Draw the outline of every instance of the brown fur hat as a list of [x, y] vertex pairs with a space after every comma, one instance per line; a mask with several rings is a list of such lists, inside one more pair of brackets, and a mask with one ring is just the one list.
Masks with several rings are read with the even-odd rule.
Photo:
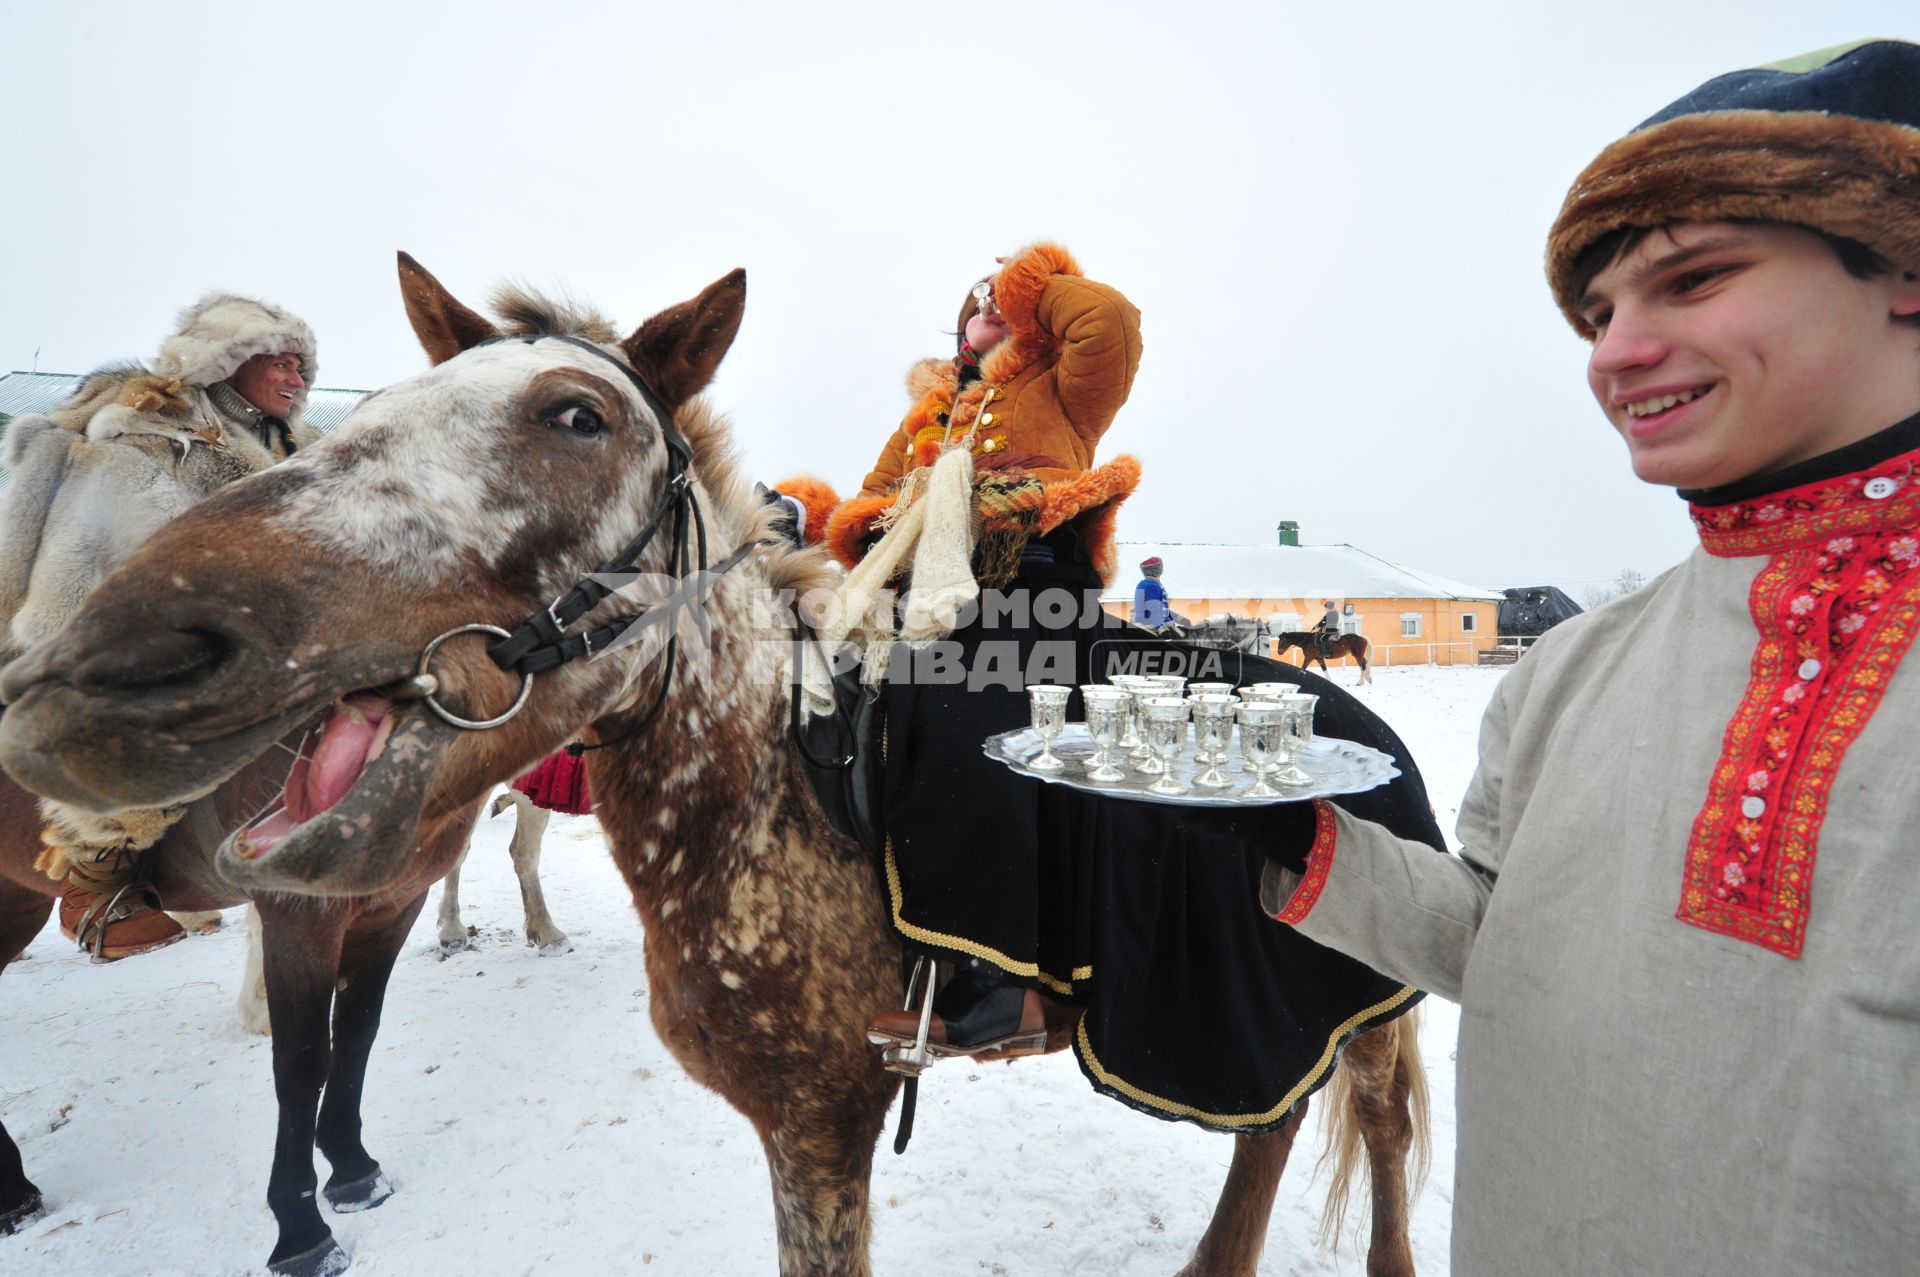
[[1894, 40], [1866, 40], [1708, 81], [1605, 149], [1575, 181], [1550, 232], [1546, 268], [1556, 301], [1576, 331], [1591, 341], [1595, 331], [1578, 316], [1575, 267], [1583, 250], [1616, 229], [1705, 220], [1755, 220], [1799, 225], [1861, 242], [1905, 271], [1920, 272], [1920, 44]]

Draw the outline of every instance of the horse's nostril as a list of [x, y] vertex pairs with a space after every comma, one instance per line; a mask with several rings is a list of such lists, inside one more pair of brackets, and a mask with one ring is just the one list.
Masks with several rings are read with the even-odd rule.
[[215, 674], [231, 662], [236, 649], [230, 638], [217, 632], [197, 627], [162, 632], [125, 645], [119, 645], [83, 661], [74, 671], [72, 681], [77, 688], [89, 691], [139, 691], [195, 683]]

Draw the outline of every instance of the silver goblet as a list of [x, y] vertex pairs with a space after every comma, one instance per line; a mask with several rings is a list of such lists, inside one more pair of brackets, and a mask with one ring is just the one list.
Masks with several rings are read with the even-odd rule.
[[1241, 702], [1236, 697], [1213, 694], [1204, 694], [1189, 698], [1198, 748], [1196, 758], [1206, 766], [1193, 780], [1196, 787], [1212, 789], [1228, 788], [1233, 782], [1221, 768], [1226, 759], [1225, 750], [1232, 737], [1235, 708]]
[[1246, 770], [1255, 776], [1254, 784], [1244, 792], [1248, 797], [1284, 797], [1283, 793], [1268, 783], [1265, 773], [1277, 754], [1289, 715], [1287, 708], [1275, 701], [1242, 701], [1236, 709], [1240, 724], [1241, 748], [1247, 764]]
[[1231, 739], [1231, 706], [1239, 703], [1240, 698], [1229, 694], [1202, 693], [1190, 695], [1186, 698], [1191, 709], [1191, 720], [1194, 724], [1195, 761], [1203, 766], [1212, 763], [1224, 763], [1226, 759], [1224, 749], [1216, 749], [1209, 746], [1204, 739], [1200, 725], [1202, 717], [1201, 709], [1202, 705], [1225, 706], [1224, 712], [1229, 722], [1228, 738]]
[[[1122, 737], [1118, 743], [1118, 747], [1137, 753], [1144, 750], [1144, 741], [1137, 730], [1137, 718], [1130, 700]], [[1144, 675], [1116, 674], [1111, 677], [1111, 686], [1129, 692], [1148, 685]]]
[[1187, 787], [1175, 780], [1173, 764], [1183, 746], [1189, 709], [1186, 699], [1177, 696], [1157, 697], [1148, 698], [1143, 706], [1145, 733], [1159, 763], [1159, 778], [1148, 788], [1149, 792], [1162, 795], [1176, 795], [1188, 792]]
[[[1296, 685], [1284, 682], [1259, 682], [1242, 686], [1236, 691], [1243, 701], [1266, 703], [1276, 702], [1281, 696], [1292, 694], [1296, 689]], [[1244, 749], [1243, 756], [1238, 767], [1240, 771], [1251, 774], [1258, 769], [1246, 758]], [[1272, 771], [1276, 765], [1270, 765], [1265, 770]]]
[[1030, 723], [1042, 740], [1042, 751], [1026, 764], [1034, 770], [1051, 772], [1063, 770], [1066, 763], [1051, 751], [1051, 745], [1061, 734], [1064, 728], [1067, 704], [1072, 691], [1071, 687], [1050, 685], [1037, 685], [1028, 687], [1030, 702]]
[[[1141, 676], [1153, 696], [1182, 698], [1187, 679], [1180, 675], [1156, 674]], [[1148, 749], [1149, 758], [1137, 768], [1145, 774], [1160, 774], [1160, 765]], [[1181, 730], [1181, 738], [1184, 743], [1185, 731], [1184, 726]], [[1139, 706], [1137, 701], [1135, 713], [1139, 714]]]
[[1145, 708], [1146, 702], [1164, 695], [1147, 676], [1141, 676], [1128, 684], [1126, 689], [1131, 700], [1131, 713], [1137, 732], [1138, 743], [1128, 756], [1129, 764], [1142, 775], [1160, 775], [1164, 769], [1153, 751], [1146, 732]]
[[1294, 734], [1302, 747], [1310, 745], [1314, 739], [1313, 726], [1313, 718], [1319, 695], [1303, 693], [1296, 690], [1283, 698], [1283, 702], [1297, 710], [1299, 721], [1294, 730]]
[[1194, 681], [1187, 684], [1185, 691], [1191, 697], [1207, 695], [1232, 695], [1234, 691], [1234, 684], [1222, 682], [1204, 682]]
[[1130, 698], [1123, 690], [1104, 684], [1090, 684], [1081, 686], [1089, 735], [1096, 749], [1088, 764], [1087, 779], [1100, 783], [1111, 783], [1125, 779], [1126, 773], [1113, 763], [1112, 753], [1121, 736]]
[[1312, 718], [1317, 696], [1310, 694], [1293, 694], [1279, 698], [1277, 702], [1286, 712], [1285, 728], [1279, 743], [1280, 767], [1270, 776], [1274, 783], [1298, 786], [1312, 783], [1313, 777], [1297, 765], [1299, 754], [1312, 741]]

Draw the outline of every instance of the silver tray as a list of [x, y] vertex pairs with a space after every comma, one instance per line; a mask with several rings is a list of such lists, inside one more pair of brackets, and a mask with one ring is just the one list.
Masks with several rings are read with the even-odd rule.
[[1275, 786], [1283, 791], [1279, 797], [1247, 796], [1244, 792], [1253, 782], [1251, 776], [1239, 770], [1240, 760], [1237, 750], [1229, 750], [1225, 770], [1235, 783], [1229, 790], [1202, 790], [1191, 788], [1192, 779], [1200, 770], [1190, 741], [1172, 764], [1175, 779], [1189, 787], [1186, 793], [1171, 796], [1147, 790], [1158, 777], [1137, 773], [1123, 755], [1115, 760], [1127, 773], [1125, 779], [1109, 783], [1094, 782], [1085, 775], [1093, 749], [1085, 723], [1068, 723], [1053, 745], [1053, 753], [1067, 764], [1063, 771], [1036, 771], [1027, 764], [1042, 751], [1040, 734], [1030, 728], [1003, 732], [985, 740], [984, 753], [1020, 774], [1092, 793], [1173, 805], [1226, 807], [1268, 805], [1371, 790], [1401, 775], [1392, 757], [1380, 751], [1342, 739], [1318, 737], [1297, 756], [1297, 765], [1314, 779], [1310, 785]]

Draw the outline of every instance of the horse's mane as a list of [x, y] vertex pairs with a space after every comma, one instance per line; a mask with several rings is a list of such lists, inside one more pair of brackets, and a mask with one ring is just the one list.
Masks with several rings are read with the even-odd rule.
[[[816, 588], [833, 589], [840, 576], [825, 548], [794, 549], [770, 528], [782, 511], [762, 504], [742, 473], [728, 420], [701, 396], [675, 410], [675, 425], [692, 449], [692, 472], [727, 524], [737, 529], [742, 539], [768, 540], [773, 546], [762, 562], [775, 592], [791, 589], [797, 598]], [[617, 345], [619, 338], [613, 322], [592, 307], [569, 297], [549, 298], [524, 285], [509, 284], [497, 289], [489, 303], [503, 322], [504, 331], [515, 336], [574, 336], [602, 345]]]
[[569, 297], [549, 298], [524, 285], [506, 284], [497, 289], [490, 300], [491, 307], [502, 319], [506, 334], [516, 336], [576, 336], [596, 343], [613, 344], [620, 339], [611, 321], [592, 307]]
[[798, 598], [817, 588], [837, 589], [841, 576], [825, 546], [795, 548], [771, 526], [785, 514], [781, 508], [763, 503], [742, 472], [728, 419], [702, 397], [692, 400], [675, 412], [675, 422], [692, 449], [692, 469], [701, 486], [732, 523], [739, 527], [743, 539], [766, 540], [774, 547], [762, 561], [773, 591], [793, 590]]

